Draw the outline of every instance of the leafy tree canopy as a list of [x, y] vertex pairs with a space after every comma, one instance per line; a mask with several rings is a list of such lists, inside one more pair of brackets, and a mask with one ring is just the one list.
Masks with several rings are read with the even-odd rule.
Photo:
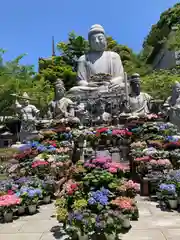
[[53, 93], [51, 85], [42, 77], [37, 80], [35, 76], [35, 72], [34, 71], [33, 66], [28, 66], [20, 64], [20, 60], [25, 56], [23, 55], [18, 57], [11, 61], [5, 62], [3, 60], [3, 55], [5, 52], [1, 48], [0, 55], [0, 87], [1, 85], [0, 92], [0, 107], [1, 115], [7, 115], [12, 114], [13, 109], [12, 106], [16, 99], [11, 95], [15, 93], [18, 95], [22, 95], [24, 91], [29, 94], [32, 99], [32, 103], [34, 103], [38, 108], [42, 110], [46, 108], [47, 104], [52, 98]]
[[153, 98], [158, 99], [166, 100], [168, 96], [170, 96], [172, 91], [172, 87], [173, 85], [176, 81], [180, 82], [180, 69], [175, 69], [171, 70], [164, 70], [154, 71], [151, 73], [143, 77], [142, 78], [142, 87], [143, 91], [148, 92]]
[[150, 32], [146, 38], [143, 44], [143, 57], [146, 59], [152, 51], [155, 48], [160, 44], [162, 44], [167, 41], [167, 39], [172, 27], [180, 24], [180, 3], [176, 3], [172, 8], [170, 8], [161, 14], [160, 17], [159, 21], [155, 24], [152, 27]]

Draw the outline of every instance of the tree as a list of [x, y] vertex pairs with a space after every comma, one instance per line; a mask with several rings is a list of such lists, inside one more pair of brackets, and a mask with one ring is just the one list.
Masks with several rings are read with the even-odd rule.
[[72, 87], [76, 85], [76, 81], [77, 61], [79, 57], [85, 53], [88, 49], [88, 43], [82, 36], [78, 36], [73, 32], [72, 31], [69, 35], [67, 43], [63, 42], [59, 42], [57, 45], [57, 49], [59, 50], [60, 56], [56, 56], [49, 59], [40, 59], [39, 63], [40, 69], [40, 71], [38, 75], [40, 79], [42, 76], [53, 84], [57, 79], [58, 78], [62, 79], [64, 82], [66, 90], [68, 90]]
[[180, 72], [178, 69], [174, 69], [172, 70], [164, 70], [154, 71], [150, 74], [147, 75], [142, 78], [142, 88], [144, 91], [149, 93], [153, 98], [157, 99], [161, 99], [166, 100], [169, 95], [170, 97], [171, 93], [173, 84], [177, 81], [180, 82]]
[[180, 21], [180, 3], [176, 3], [172, 8], [170, 8], [161, 14], [158, 22], [152, 26], [151, 30], [148, 35], [145, 39], [143, 45], [143, 49], [142, 54], [144, 59], [147, 59], [150, 54], [151, 54], [152, 50], [158, 46], [160, 44], [162, 44], [167, 41], [168, 37], [172, 27], [177, 25]]
[[21, 55], [11, 61], [5, 62], [3, 60], [3, 56], [4, 52], [2, 49], [0, 52], [0, 87], [1, 85], [0, 92], [0, 107], [1, 115], [12, 115], [13, 110], [12, 105], [15, 100], [11, 94], [15, 93], [18, 95], [22, 95], [23, 92], [27, 92], [33, 100], [33, 103], [36, 104], [39, 109], [42, 110], [46, 107], [48, 103], [52, 98], [52, 88], [50, 84], [43, 78], [36, 80], [35, 74], [33, 66], [28, 66], [20, 64], [20, 62], [24, 55]]

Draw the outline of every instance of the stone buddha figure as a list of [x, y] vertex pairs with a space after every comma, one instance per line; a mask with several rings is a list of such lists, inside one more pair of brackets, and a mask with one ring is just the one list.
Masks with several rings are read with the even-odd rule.
[[179, 82], [175, 82], [175, 83], [172, 89], [172, 93], [171, 96], [168, 97], [163, 106], [165, 109], [166, 107], [168, 111], [171, 108], [180, 108], [180, 84]]
[[174, 123], [177, 124], [175, 123], [179, 122], [179, 118], [180, 100], [180, 83], [176, 81], [172, 88], [172, 91], [171, 96], [169, 96], [163, 105], [162, 109], [162, 113], [163, 113], [167, 120], [169, 120]]
[[130, 113], [133, 115], [143, 116], [144, 115], [150, 113], [150, 109], [151, 105], [150, 101], [152, 100], [152, 97], [148, 94], [144, 92], [141, 92], [140, 83], [140, 75], [137, 73], [136, 73], [132, 75], [130, 79], [130, 93], [127, 101], [124, 107], [125, 107], [123, 112]]
[[54, 92], [55, 96], [53, 101], [50, 102], [48, 108], [48, 112], [47, 114], [49, 119], [53, 119], [60, 120], [63, 122], [71, 121], [78, 122], [79, 122], [79, 118], [75, 117], [74, 109], [74, 105], [73, 101], [66, 97], [65, 94], [65, 89], [63, 81], [61, 79], [57, 79], [54, 86]]
[[[80, 57], [78, 61], [78, 68], [77, 75], [78, 85], [70, 89], [70, 93], [78, 91], [95, 90], [99, 90], [102, 86], [106, 88], [112, 89], [118, 87], [124, 88], [124, 71], [120, 56], [116, 53], [111, 51], [106, 51], [107, 43], [104, 29], [101, 25], [95, 24], [90, 29], [88, 34], [88, 38], [90, 49], [88, 53]], [[105, 74], [110, 75], [110, 80], [105, 82], [103, 80], [100, 82], [92, 81], [92, 77], [99, 74]]]

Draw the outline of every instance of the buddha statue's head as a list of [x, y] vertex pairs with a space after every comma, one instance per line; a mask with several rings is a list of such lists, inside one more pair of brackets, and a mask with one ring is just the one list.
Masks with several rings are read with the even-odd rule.
[[140, 93], [140, 89], [141, 91], [140, 86], [140, 75], [138, 73], [134, 73], [130, 78], [130, 85], [131, 93], [133, 93], [137, 95], [141, 94]]
[[91, 26], [90, 30], [88, 34], [88, 38], [90, 47], [91, 50], [97, 52], [101, 52], [105, 50], [107, 46], [107, 42], [105, 34], [105, 30], [104, 29], [101, 25], [97, 24], [96, 24], [92, 26]]
[[64, 98], [65, 90], [65, 89], [63, 81], [61, 79], [57, 79], [56, 83], [55, 81], [55, 87], [54, 85], [55, 89], [55, 100], [60, 100], [63, 96]]
[[29, 101], [30, 99], [27, 93], [25, 91], [22, 96], [21, 103], [23, 106], [28, 106], [29, 105]]

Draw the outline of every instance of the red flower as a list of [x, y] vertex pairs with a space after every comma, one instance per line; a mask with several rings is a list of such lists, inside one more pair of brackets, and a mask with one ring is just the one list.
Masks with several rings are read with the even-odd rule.
[[15, 193], [11, 190], [8, 190], [7, 193], [9, 195], [13, 195]]
[[37, 161], [32, 163], [32, 168], [39, 167], [37, 166], [44, 165], [48, 165], [49, 163], [45, 161]]
[[78, 187], [76, 183], [72, 183], [74, 184], [71, 184], [70, 188], [71, 186], [71, 190], [72, 188], [74, 190], [78, 188], [76, 187]]
[[71, 188], [68, 192], [67, 190], [67, 194], [69, 195], [73, 195], [74, 192]]
[[99, 128], [101, 129], [97, 129], [96, 132], [101, 133], [108, 131], [108, 128]]
[[149, 156], [145, 156], [143, 157], [137, 158], [134, 160], [138, 162], [139, 161], [147, 162], [145, 161], [150, 161], [151, 159], [151, 157]]

